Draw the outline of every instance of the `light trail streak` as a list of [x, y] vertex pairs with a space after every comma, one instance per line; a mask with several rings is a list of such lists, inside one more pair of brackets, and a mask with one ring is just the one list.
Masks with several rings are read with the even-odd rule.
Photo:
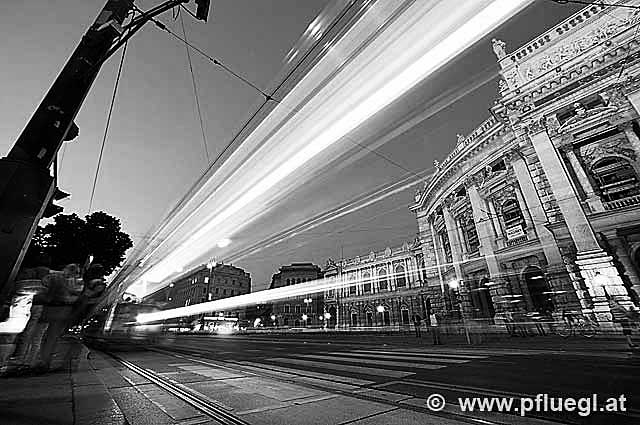
[[[247, 306], [314, 294], [331, 290], [336, 290], [378, 281], [380, 276], [371, 274], [366, 280], [348, 272], [338, 277], [325, 278], [280, 288], [266, 290], [238, 296], [157, 312], [140, 314], [136, 320], [140, 323], [146, 323], [164, 320], [172, 318], [191, 316], [214, 311], [223, 311]], [[420, 276], [423, 272], [427, 272], [477, 260], [476, 258], [469, 260], [463, 260], [456, 262], [443, 263], [439, 265], [420, 268], [403, 273], [387, 272], [383, 276], [389, 285], [389, 280], [399, 276], [416, 275]], [[545, 247], [557, 246], [553, 244], [548, 244], [534, 247], [529, 247], [510, 252], [509, 255], [517, 255], [539, 250]], [[499, 279], [509, 274], [504, 274], [499, 276], [492, 276], [491, 279]], [[493, 257], [500, 258], [497, 253], [483, 258]], [[441, 286], [440, 279], [433, 279], [438, 281], [435, 286]], [[379, 270], [383, 267], [375, 267]], [[501, 298], [506, 297], [502, 294]]]
[[[314, 105], [294, 119], [293, 128], [281, 132], [269, 146], [259, 149], [254, 154], [268, 154], [262, 157], [262, 169], [250, 176], [240, 169], [235, 174], [244, 172], [241, 181], [224, 189], [219, 195], [218, 207], [196, 226], [197, 230], [183, 240], [177, 248], [168, 253], [142, 275], [139, 281], [160, 282], [198, 258], [211, 248], [211, 241], [230, 236], [249, 221], [250, 204], [259, 204], [260, 198], [268, 194], [279, 184], [307, 165], [310, 161], [399, 97], [460, 53], [491, 30], [527, 5], [532, 0], [495, 0], [459, 25], [443, 39], [434, 45], [432, 36], [429, 44], [425, 40], [425, 17], [411, 17], [413, 27], [403, 29], [384, 46], [384, 50], [370, 57], [366, 67], [350, 71], [350, 80], [341, 83], [340, 89], [349, 93], [325, 99], [319, 99]], [[324, 117], [323, 121], [313, 122], [314, 113]], [[289, 144], [302, 136], [302, 143]], [[213, 198], [209, 196], [204, 202], [208, 202]], [[339, 83], [332, 85], [334, 91]], [[400, 70], [392, 67], [403, 66]]]
[[397, 182], [385, 185], [364, 196], [360, 196], [346, 203], [332, 209], [304, 222], [291, 227], [260, 242], [244, 249], [241, 251], [234, 252], [229, 255], [231, 261], [237, 261], [260, 251], [274, 246], [299, 235], [331, 222], [381, 201], [393, 195], [411, 188], [424, 181], [424, 178], [416, 177], [411, 175], [404, 178]]

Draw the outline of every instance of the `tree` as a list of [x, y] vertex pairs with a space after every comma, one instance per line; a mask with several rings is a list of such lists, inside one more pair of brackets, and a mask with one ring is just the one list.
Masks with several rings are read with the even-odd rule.
[[85, 216], [84, 220], [75, 214], [60, 214], [54, 217], [54, 222], [38, 228], [25, 257], [23, 267], [47, 266], [59, 270], [68, 264], [74, 263], [82, 265], [91, 254], [94, 258], [94, 262], [103, 266], [107, 275], [120, 265], [124, 259], [126, 251], [134, 245], [128, 235], [121, 231], [120, 220], [101, 211]]

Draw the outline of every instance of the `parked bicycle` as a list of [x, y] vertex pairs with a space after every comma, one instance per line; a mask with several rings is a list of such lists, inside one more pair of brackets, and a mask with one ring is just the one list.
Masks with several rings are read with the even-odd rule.
[[563, 312], [562, 321], [559, 327], [555, 329], [555, 332], [562, 337], [567, 338], [571, 336], [575, 336], [580, 335], [586, 338], [591, 338], [595, 336], [599, 329], [599, 324], [594, 320], [586, 316], [572, 314]]

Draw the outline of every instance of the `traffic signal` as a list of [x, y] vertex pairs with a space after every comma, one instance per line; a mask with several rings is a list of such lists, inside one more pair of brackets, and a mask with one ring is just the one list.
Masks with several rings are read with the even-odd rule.
[[196, 18], [203, 21], [207, 22], [210, 6], [210, 0], [196, 0], [197, 9], [196, 12]]
[[54, 201], [58, 201], [66, 198], [70, 196], [70, 194], [63, 191], [58, 188], [56, 188], [54, 193], [52, 197], [43, 214], [43, 218], [50, 218], [58, 214], [63, 211], [63, 207], [58, 205], [54, 204]]

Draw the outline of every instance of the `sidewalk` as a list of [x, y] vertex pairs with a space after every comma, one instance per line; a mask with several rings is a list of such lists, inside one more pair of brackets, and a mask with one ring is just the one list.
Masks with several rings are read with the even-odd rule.
[[64, 365], [60, 365], [57, 371], [40, 375], [19, 375], [1, 378], [0, 403], [0, 422], [4, 425], [82, 425], [86, 424], [107, 425], [123, 425], [127, 424], [124, 416], [91, 365], [89, 350], [78, 341], [64, 341], [76, 346], [74, 357]]

